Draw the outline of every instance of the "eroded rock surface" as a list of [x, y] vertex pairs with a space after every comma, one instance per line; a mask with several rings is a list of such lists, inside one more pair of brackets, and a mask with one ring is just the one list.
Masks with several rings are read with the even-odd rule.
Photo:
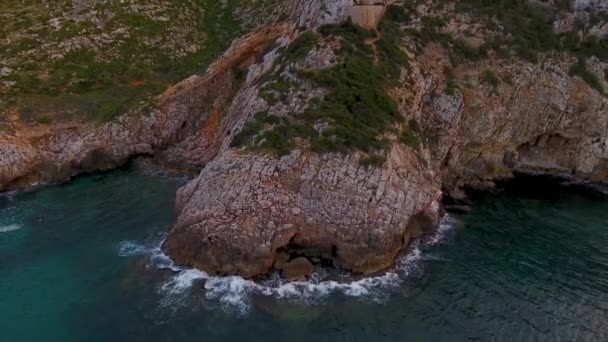
[[438, 178], [429, 171], [421, 170], [416, 157], [396, 147], [390, 154], [386, 168], [362, 167], [356, 155], [317, 155], [295, 151], [279, 160], [236, 151], [227, 151], [208, 164], [197, 178], [179, 191], [177, 199], [179, 218], [164, 246], [165, 250], [181, 263], [191, 265], [214, 274], [237, 274], [252, 276], [266, 273], [271, 269], [278, 249], [288, 246], [304, 251], [306, 255], [330, 260], [337, 266], [360, 273], [373, 272], [391, 265], [396, 254], [409, 242], [410, 236], [406, 228], [410, 218], [417, 213], [427, 212], [438, 221], [440, 195]]
[[[215, 127], [218, 122], [218, 116], [229, 106], [238, 87], [233, 70], [261, 52], [270, 41], [283, 33], [285, 27], [280, 26], [263, 28], [236, 41], [230, 49], [202, 75], [195, 75], [170, 88], [158, 98], [156, 108], [149, 112], [138, 110], [99, 126], [93, 124], [65, 123], [43, 127], [32, 127], [17, 123], [14, 132], [0, 130], [0, 190], [17, 188], [33, 184], [63, 181], [79, 173], [111, 169], [124, 163], [134, 156], [160, 153], [172, 146], [174, 150], [161, 156], [163, 162], [188, 167], [200, 167], [218, 151], [212, 148], [218, 140]], [[178, 144], [188, 144], [188, 137], [198, 137], [197, 144], [210, 146], [204, 154], [196, 155], [191, 148], [186, 156]]]
[[[429, 135], [433, 137], [434, 160], [443, 171], [445, 186], [457, 188], [465, 184], [483, 186], [494, 179], [510, 176], [513, 171], [540, 173], [596, 182], [608, 182], [605, 169], [608, 158], [608, 100], [605, 96], [592, 89], [580, 79], [573, 78], [566, 70], [575, 61], [553, 59], [545, 61], [545, 65], [536, 65], [520, 62], [507, 65], [496, 64], [491, 61], [474, 69], [462, 67], [455, 70], [477, 84], [454, 95], [442, 93], [441, 76], [432, 76], [425, 81], [431, 85], [422, 102], [422, 123]], [[510, 77], [510, 83], [502, 82], [495, 87], [483, 83], [483, 70], [492, 70], [502, 77]]]

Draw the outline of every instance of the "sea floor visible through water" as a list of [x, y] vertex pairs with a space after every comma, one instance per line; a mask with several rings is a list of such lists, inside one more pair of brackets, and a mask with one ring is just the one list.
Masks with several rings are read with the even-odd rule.
[[257, 283], [237, 277], [209, 277], [201, 271], [176, 267], [158, 248], [176, 218], [174, 207], [175, 190], [186, 180], [152, 175], [132, 167], [112, 172], [79, 177], [63, 185], [43, 187], [29, 192], [0, 194], [0, 342], [8, 341], [282, 341], [487, 341], [608, 341], [608, 201], [603, 198], [592, 198], [560, 188], [521, 189], [477, 197], [471, 213], [464, 215], [448, 214], [436, 232], [416, 242], [405, 251], [393, 269], [371, 278], [352, 279], [347, 275], [319, 269], [309, 282], [284, 283], [277, 275]]

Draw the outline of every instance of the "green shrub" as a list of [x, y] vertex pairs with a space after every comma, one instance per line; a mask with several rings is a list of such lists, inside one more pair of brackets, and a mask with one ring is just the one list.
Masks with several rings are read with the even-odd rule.
[[420, 127], [418, 123], [415, 119], [410, 119], [408, 122], [408, 128], [404, 129], [399, 138], [400, 142], [407, 146], [414, 148], [418, 148], [421, 144], [421, 136], [422, 132]]
[[36, 119], [36, 122], [40, 124], [46, 125], [50, 125], [52, 122], [52, 118], [48, 116], [44, 116]]
[[570, 70], [570, 74], [575, 75], [580, 77], [592, 88], [605, 95], [606, 93], [603, 87], [601, 82], [595, 74], [589, 70], [585, 61], [584, 58], [578, 58], [577, 63], [572, 66]]
[[491, 86], [495, 89], [499, 86], [500, 82], [501, 82], [500, 79], [493, 70], [487, 69], [483, 72], [482, 77], [482, 81], [487, 84]]
[[[248, 123], [233, 139], [232, 146], [247, 146], [271, 151], [279, 156], [288, 153], [294, 145], [294, 138], [300, 138], [309, 142], [312, 150], [320, 153], [327, 152], [345, 152], [355, 149], [366, 151], [380, 151], [389, 144], [383, 136], [392, 124], [402, 120], [396, 104], [385, 90], [389, 81], [407, 61], [406, 55], [399, 47], [401, 35], [397, 26], [390, 22], [381, 24], [382, 37], [377, 42], [377, 56], [365, 40], [375, 37], [375, 33], [354, 25], [351, 21], [340, 25], [328, 25], [320, 28], [319, 33], [325, 36], [332, 35], [338, 36], [341, 42], [340, 55], [341, 61], [331, 68], [317, 71], [301, 70], [295, 71], [299, 76], [310, 80], [328, 89], [328, 93], [324, 98], [311, 100], [303, 114], [268, 124], [260, 116]], [[267, 81], [260, 91], [260, 95], [270, 103], [277, 101], [277, 97], [285, 99], [294, 83], [283, 77], [278, 77]], [[282, 61], [304, 56], [313, 45], [317, 43], [317, 37], [311, 33], [299, 38], [283, 51]], [[282, 66], [273, 70], [280, 75]], [[315, 129], [316, 125], [325, 127], [321, 130]]]
[[282, 76], [280, 76], [275, 79], [267, 82], [259, 91], [259, 95], [264, 99], [271, 105], [276, 104], [279, 98], [283, 103], [287, 104], [288, 94], [293, 86], [293, 82]]
[[402, 32], [397, 23], [391, 20], [385, 19], [379, 24], [379, 30], [381, 34], [381, 38], [376, 43], [376, 51], [379, 56], [379, 66], [382, 72], [387, 75], [389, 80], [398, 80], [403, 66], [409, 66], [408, 57], [401, 47]]
[[397, 5], [393, 4], [388, 6], [385, 15], [385, 21], [390, 21], [398, 23], [406, 23], [410, 21], [413, 14], [415, 10], [413, 6], [407, 7], [404, 5]]
[[247, 72], [239, 67], [235, 65], [232, 68], [232, 72], [234, 76], [237, 81], [244, 81], [247, 75]]
[[446, 78], [445, 94], [449, 95], [455, 95], [456, 92], [459, 88], [456, 79], [455, 75], [452, 68], [446, 67], [444, 70], [444, 74]]
[[230, 147], [240, 147], [245, 146], [251, 142], [252, 138], [262, 131], [266, 122], [270, 116], [269, 116], [267, 112], [259, 112], [254, 116], [254, 120], [249, 120], [237, 134], [233, 138], [230, 144]]
[[[456, 4], [459, 10], [472, 12], [480, 17], [485, 17], [488, 26], [497, 32], [498, 27], [493, 23], [498, 22], [502, 31], [497, 33], [486, 46], [485, 49], [495, 49], [500, 46], [507, 46], [523, 59], [533, 62], [537, 62], [539, 53], [543, 53], [555, 51], [569, 51], [575, 55], [588, 57], [595, 56], [603, 60], [608, 60], [608, 41], [599, 39], [593, 35], [587, 35], [582, 41], [578, 36], [579, 27], [573, 31], [558, 35], [554, 30], [554, 24], [561, 12], [570, 11], [569, 0], [557, 0], [554, 5], [528, 0], [462, 0]], [[505, 54], [503, 49], [499, 54]]]
[[360, 162], [361, 165], [365, 166], [382, 167], [386, 161], [386, 158], [381, 155], [373, 154], [368, 156], [361, 159]]
[[317, 34], [311, 31], [306, 31], [298, 36], [291, 44], [287, 47], [282, 56], [283, 59], [289, 61], [295, 61], [303, 59], [318, 43], [318, 38]]

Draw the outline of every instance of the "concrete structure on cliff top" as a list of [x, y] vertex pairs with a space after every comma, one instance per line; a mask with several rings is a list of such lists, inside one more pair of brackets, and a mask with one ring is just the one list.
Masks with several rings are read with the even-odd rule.
[[347, 8], [347, 16], [350, 17], [353, 22], [368, 29], [375, 29], [383, 15], [386, 8], [389, 3], [387, 0], [382, 1], [376, 0], [355, 0], [353, 5]]

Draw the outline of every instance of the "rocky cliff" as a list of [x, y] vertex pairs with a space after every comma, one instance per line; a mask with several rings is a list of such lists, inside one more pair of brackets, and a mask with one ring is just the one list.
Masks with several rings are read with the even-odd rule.
[[[101, 126], [56, 124], [49, 127], [15, 126], [0, 137], [0, 190], [21, 187], [37, 182], [61, 181], [81, 172], [113, 168], [138, 155], [152, 155], [162, 164], [198, 171], [198, 176], [177, 192], [178, 221], [162, 247], [179, 263], [194, 266], [213, 274], [238, 274], [253, 278], [294, 259], [332, 265], [366, 275], [388, 267], [409, 241], [437, 225], [441, 212], [440, 204], [443, 193], [460, 200], [465, 186], [487, 188], [519, 171], [551, 174], [579, 182], [608, 183], [608, 123], [604, 23], [593, 19], [603, 10], [604, 2], [575, 2], [569, 10], [555, 10], [552, 3], [533, 8], [553, 17], [550, 29], [520, 32], [507, 21], [490, 31], [487, 20], [493, 18], [493, 7], [476, 7], [468, 0], [447, 4], [441, 1], [359, 2], [344, 0], [288, 1], [280, 22], [260, 28], [241, 38], [203, 74], [196, 75], [167, 90], [150, 113], [133, 112]], [[553, 45], [528, 43], [524, 46], [518, 38], [543, 34]], [[525, 11], [532, 4], [523, 1], [508, 11]], [[573, 27], [574, 17], [587, 22], [586, 27]], [[357, 23], [373, 30], [362, 30]]]

